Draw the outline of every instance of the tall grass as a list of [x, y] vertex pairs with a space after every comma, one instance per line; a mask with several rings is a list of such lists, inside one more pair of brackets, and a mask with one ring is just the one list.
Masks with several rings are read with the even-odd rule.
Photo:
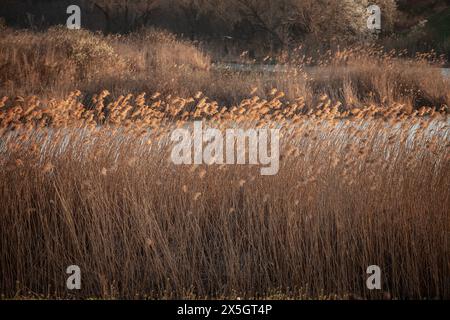
[[[254, 97], [227, 108], [198, 94], [188, 99], [155, 94], [151, 97], [129, 95], [108, 103], [107, 92], [95, 95], [91, 109], [80, 103], [80, 92], [75, 92], [64, 99], [40, 100], [36, 97], [1, 100], [0, 181], [0, 293], [6, 297], [23, 296], [127, 298], [245, 297], [330, 298], [450, 298], [450, 252], [450, 192], [449, 125], [447, 111], [429, 107], [412, 111], [403, 104], [392, 104], [388, 107], [370, 104], [349, 109], [327, 96], [321, 96], [319, 106], [307, 109], [305, 97], [288, 102], [282, 92], [273, 90], [268, 100]], [[223, 129], [233, 126], [251, 127], [282, 126], [281, 167], [277, 176], [261, 177], [257, 166], [176, 166], [169, 159], [171, 146], [167, 138], [173, 128], [190, 124], [194, 119], [210, 119], [209, 123]], [[82, 269], [82, 290], [70, 293], [65, 287], [65, 269], [74, 263]], [[371, 291], [366, 288], [366, 268], [374, 263], [382, 269], [382, 291]]]
[[[251, 97], [251, 92], [267, 99], [273, 87], [284, 91], [291, 100], [301, 96], [306, 98], [306, 108], [315, 108], [324, 93], [338, 101], [349, 109], [373, 103], [386, 106], [396, 103], [404, 103], [412, 110], [425, 106], [434, 106], [439, 109], [450, 104], [450, 81], [442, 76], [439, 69], [444, 61], [434, 53], [418, 54], [416, 58], [405, 58], [405, 52], [388, 52], [376, 46], [362, 46], [349, 49], [337, 48], [312, 56], [305, 55], [307, 48], [299, 47], [279, 56], [269, 57], [261, 63], [277, 62], [285, 72], [271, 73], [254, 71], [228, 72], [216, 68], [209, 53], [213, 51], [210, 47], [178, 38], [165, 31], [146, 29], [126, 35], [115, 35], [105, 36], [83, 30], [72, 31], [61, 28], [53, 28], [45, 32], [1, 30], [0, 47], [0, 95], [36, 95], [49, 98], [61, 98], [79, 88], [87, 97], [86, 104], [92, 95], [106, 88], [111, 92], [114, 99], [126, 93], [157, 92], [184, 97], [192, 97], [200, 90], [213, 99], [227, 105], [237, 104], [244, 99]], [[240, 59], [249, 62], [245, 55]]]

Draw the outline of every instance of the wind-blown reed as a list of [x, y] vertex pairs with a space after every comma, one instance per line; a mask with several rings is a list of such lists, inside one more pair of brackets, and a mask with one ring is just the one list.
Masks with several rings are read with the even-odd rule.
[[[287, 101], [281, 91], [273, 90], [268, 100], [254, 97], [227, 108], [199, 94], [189, 99], [163, 96], [159, 94], [121, 97], [109, 102], [107, 92], [96, 95], [90, 108], [81, 104], [78, 91], [60, 100], [41, 101], [36, 97], [1, 100], [0, 179], [0, 292], [4, 297], [153, 298], [235, 297], [326, 298], [450, 298], [450, 252], [450, 191], [449, 124], [446, 109], [424, 108], [414, 111], [400, 104], [383, 107], [372, 105], [348, 110], [325, 95], [316, 109], [305, 108], [305, 99]], [[237, 124], [244, 127], [282, 126], [280, 172], [275, 176], [261, 177], [257, 166], [177, 166], [170, 162], [170, 145], [166, 139], [172, 129], [202, 118], [222, 129]], [[74, 263], [82, 269], [82, 290], [75, 292], [67, 290], [65, 269]], [[382, 269], [382, 291], [369, 291], [366, 287], [366, 268], [374, 263]]]

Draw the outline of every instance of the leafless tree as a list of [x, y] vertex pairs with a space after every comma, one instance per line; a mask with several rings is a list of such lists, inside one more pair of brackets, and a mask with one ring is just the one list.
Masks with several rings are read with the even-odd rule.
[[292, 30], [298, 30], [302, 33], [312, 35], [323, 41], [335, 38], [340, 38], [344, 39], [364, 36], [367, 31], [367, 7], [371, 4], [379, 4], [383, 14], [384, 28], [389, 29], [393, 25], [396, 9], [396, 0], [390, 0], [263, 0], [172, 0], [185, 6], [215, 13], [217, 18], [221, 18], [231, 25], [244, 21], [252, 25], [253, 29], [265, 33], [272, 42], [285, 45], [296, 35]]
[[120, 30], [130, 30], [145, 24], [149, 21], [150, 16], [159, 5], [159, 0], [85, 0], [85, 3], [93, 9], [100, 11], [104, 16], [106, 23], [106, 30], [109, 32]]

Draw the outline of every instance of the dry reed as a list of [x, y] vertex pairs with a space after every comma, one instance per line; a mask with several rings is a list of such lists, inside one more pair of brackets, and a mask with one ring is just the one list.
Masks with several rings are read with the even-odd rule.
[[[388, 107], [371, 104], [349, 109], [324, 94], [316, 108], [305, 108], [305, 97], [288, 102], [281, 91], [273, 90], [269, 99], [254, 97], [227, 108], [203, 96], [201, 92], [189, 99], [154, 94], [150, 97], [128, 95], [109, 102], [106, 91], [94, 97], [91, 108], [80, 103], [80, 92], [74, 92], [64, 99], [40, 100], [36, 97], [1, 100], [0, 179], [0, 293], [6, 297], [18, 296], [127, 298], [262, 297], [297, 298], [450, 298], [450, 252], [450, 188], [449, 126], [447, 110], [428, 107], [412, 110], [405, 104], [392, 104]], [[256, 166], [176, 166], [170, 162], [167, 135], [174, 129], [196, 119], [209, 120], [221, 129], [238, 124], [244, 127], [282, 126], [281, 166], [278, 175], [262, 178]], [[74, 263], [82, 269], [82, 289], [74, 294], [65, 289], [65, 268]], [[368, 291], [365, 285], [367, 265], [378, 264], [382, 270], [382, 291]]]

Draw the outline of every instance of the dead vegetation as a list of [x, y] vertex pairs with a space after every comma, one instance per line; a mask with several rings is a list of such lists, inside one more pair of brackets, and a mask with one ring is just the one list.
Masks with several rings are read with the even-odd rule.
[[[269, 99], [254, 97], [227, 108], [199, 94], [187, 99], [166, 96], [158, 93], [148, 97], [131, 95], [107, 102], [108, 91], [95, 96], [90, 108], [80, 102], [80, 91], [65, 98], [42, 102], [36, 97], [1, 100], [0, 181], [0, 292], [6, 297], [20, 296], [125, 298], [264, 297], [312, 298], [449, 298], [449, 223], [450, 191], [449, 126], [446, 111], [425, 107], [412, 112], [402, 104], [394, 104], [387, 108], [375, 105], [348, 110], [328, 96], [322, 96], [317, 108], [307, 108], [304, 97], [287, 103], [283, 92], [272, 90]], [[257, 166], [176, 166], [169, 160], [170, 146], [166, 139], [172, 129], [200, 119], [207, 119], [221, 129], [234, 125], [250, 127], [282, 126], [280, 172], [275, 176], [261, 177]], [[65, 289], [65, 267], [78, 264], [82, 271], [82, 290], [74, 294]], [[365, 288], [366, 268], [374, 263], [382, 268], [382, 291], [370, 291]]]

